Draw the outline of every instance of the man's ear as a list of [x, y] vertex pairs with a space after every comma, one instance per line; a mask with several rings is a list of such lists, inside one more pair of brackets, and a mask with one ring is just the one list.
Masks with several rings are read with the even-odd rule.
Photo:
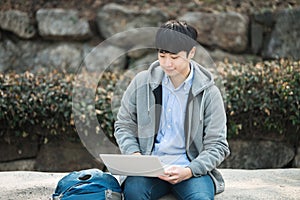
[[192, 59], [194, 56], [196, 51], [196, 47], [193, 47], [190, 51], [188, 57], [188, 59]]

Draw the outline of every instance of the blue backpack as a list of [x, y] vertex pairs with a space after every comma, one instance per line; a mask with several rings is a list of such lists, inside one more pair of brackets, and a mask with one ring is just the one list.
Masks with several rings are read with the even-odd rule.
[[54, 200], [122, 200], [122, 191], [120, 186], [116, 178], [109, 173], [105, 173], [98, 169], [86, 169], [88, 170], [76, 171], [72, 172], [65, 176], [58, 182], [55, 192], [52, 196]]

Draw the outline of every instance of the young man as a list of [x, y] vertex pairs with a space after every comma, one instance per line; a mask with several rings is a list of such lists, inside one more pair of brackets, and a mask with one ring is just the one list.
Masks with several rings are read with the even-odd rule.
[[230, 154], [226, 137], [226, 116], [223, 101], [220, 93], [214, 82], [212, 75], [200, 65], [192, 60], [196, 50], [197, 33], [195, 29], [183, 22], [172, 20], [162, 25], [157, 32], [155, 41], [158, 52], [158, 60], [151, 64], [149, 69], [136, 75], [124, 93], [115, 125], [115, 136], [120, 149], [123, 154], [155, 155], [160, 157], [162, 162], [171, 166], [165, 171], [165, 175], [156, 178], [148, 177], [127, 177], [123, 185], [125, 199], [131, 200], [146, 199], [158, 199], [171, 191], [179, 199], [214, 199], [214, 194], [222, 192], [224, 188], [224, 182], [221, 175], [215, 168]]

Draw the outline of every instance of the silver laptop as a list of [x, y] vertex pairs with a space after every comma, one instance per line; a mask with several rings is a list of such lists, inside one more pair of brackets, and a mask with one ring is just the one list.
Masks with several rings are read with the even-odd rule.
[[162, 164], [157, 156], [143, 155], [132, 155], [110, 154], [100, 154], [100, 157], [109, 171], [111, 173], [115, 175], [135, 176], [139, 176], [156, 177], [162, 175], [164, 175], [164, 168]]

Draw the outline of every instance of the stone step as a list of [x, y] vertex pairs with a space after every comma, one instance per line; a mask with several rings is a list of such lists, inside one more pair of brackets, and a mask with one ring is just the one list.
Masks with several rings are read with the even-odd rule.
[[[216, 195], [215, 200], [256, 200], [258, 199], [263, 200], [270, 200], [268, 199], [277, 200], [277, 199], [294, 200], [299, 199], [300, 195], [300, 169], [295, 168], [293, 169], [274, 169], [252, 170], [230, 169], [220, 169], [221, 174], [222, 173], [226, 183], [225, 192]], [[0, 195], [1, 199], [25, 200], [50, 199], [58, 181], [68, 173], [51, 173], [27, 171], [13, 171], [11, 172], [0, 172]], [[176, 198], [169, 195], [160, 199], [161, 200], [171, 200]]]

